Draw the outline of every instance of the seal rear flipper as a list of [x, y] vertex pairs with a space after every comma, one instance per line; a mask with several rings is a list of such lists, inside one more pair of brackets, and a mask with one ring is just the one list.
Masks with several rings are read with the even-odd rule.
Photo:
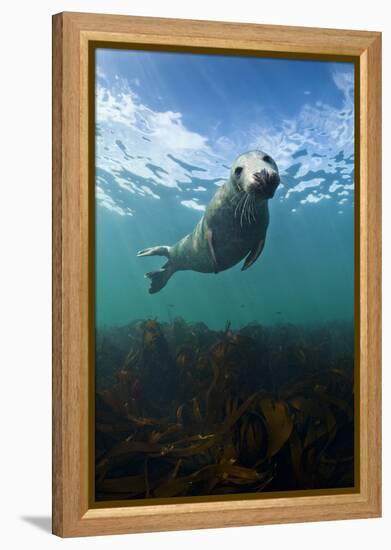
[[262, 252], [265, 243], [265, 239], [261, 239], [256, 247], [253, 248], [248, 255], [241, 269], [243, 271], [247, 269], [255, 262]]
[[141, 250], [137, 252], [137, 256], [139, 257], [146, 256], [152, 256], [156, 255], [160, 256], [164, 256], [168, 258], [170, 257], [170, 247], [168, 246], [155, 246], [157, 247], [152, 247]]
[[144, 275], [151, 280], [151, 285], [149, 289], [149, 293], [152, 294], [159, 292], [167, 283], [174, 271], [172, 269], [164, 267], [157, 271], [149, 272]]

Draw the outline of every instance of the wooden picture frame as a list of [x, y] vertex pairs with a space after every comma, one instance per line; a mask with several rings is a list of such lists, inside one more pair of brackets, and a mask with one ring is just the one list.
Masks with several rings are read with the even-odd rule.
[[[184, 529], [191, 529], [324, 520], [378, 517], [381, 513], [381, 176], [381, 34], [376, 32], [289, 27], [74, 13], [61, 13], [53, 17], [53, 533], [63, 537]], [[356, 298], [359, 309], [359, 342], [357, 348], [359, 371], [357, 386], [358, 453], [359, 483], [353, 492], [310, 495], [281, 496], [270, 494], [266, 498], [225, 501], [154, 504], [135, 506], [95, 507], [91, 501], [91, 468], [89, 456], [91, 441], [91, 378], [89, 369], [94, 331], [89, 322], [93, 290], [91, 277], [89, 240], [93, 219], [91, 215], [89, 130], [93, 114], [88, 98], [89, 72], [91, 68], [91, 44], [120, 43], [146, 48], [179, 51], [191, 50], [253, 55], [324, 58], [343, 56], [355, 63], [357, 91], [356, 102], [359, 138], [356, 150], [356, 177], [360, 187], [357, 201], [358, 231], [356, 235], [356, 256], [359, 260], [359, 284]]]

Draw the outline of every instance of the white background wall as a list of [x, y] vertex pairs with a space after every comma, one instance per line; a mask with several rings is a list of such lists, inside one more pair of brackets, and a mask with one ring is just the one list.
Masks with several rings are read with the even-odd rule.
[[[391, 217], [388, 211], [391, 207], [389, 156], [390, 145], [390, 76], [391, 60], [389, 27], [386, 23], [386, 1], [374, 0], [367, 2], [332, 0], [317, 2], [312, 0], [224, 1], [197, 0], [193, 2], [178, 0], [90, 0], [41, 0], [37, 1], [7, 0], [1, 6], [0, 55], [1, 60], [0, 109], [0, 240], [0, 368], [0, 541], [2, 548], [37, 547], [65, 547], [124, 548], [134, 544], [139, 549], [154, 547], [175, 549], [209, 547], [295, 549], [389, 548], [391, 502], [390, 491], [391, 461], [390, 430], [390, 382], [389, 365], [391, 354], [387, 329], [390, 324], [390, 257]], [[384, 519], [187, 532], [61, 540], [50, 535], [51, 483], [51, 14], [65, 10], [278, 24], [374, 30], [383, 31], [384, 85], [384, 191], [383, 200], [384, 222], [384, 414], [383, 418], [384, 450]]]

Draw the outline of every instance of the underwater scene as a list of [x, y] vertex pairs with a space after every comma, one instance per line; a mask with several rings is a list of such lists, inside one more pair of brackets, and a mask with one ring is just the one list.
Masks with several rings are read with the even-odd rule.
[[220, 498], [276, 492], [354, 488], [355, 484], [354, 385], [355, 326], [354, 185], [354, 64], [339, 62], [98, 48], [95, 53], [95, 389], [95, 501], [134, 501], [185, 497]]

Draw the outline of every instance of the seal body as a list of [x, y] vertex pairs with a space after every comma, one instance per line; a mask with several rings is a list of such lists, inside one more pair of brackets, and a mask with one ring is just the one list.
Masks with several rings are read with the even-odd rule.
[[[258, 205], [250, 222], [242, 217], [241, 210], [237, 209], [238, 198], [232, 188], [231, 182], [227, 181], [217, 192], [208, 206], [204, 215], [190, 234], [186, 236], [173, 246], [170, 251], [170, 258], [177, 268], [183, 270], [192, 270], [207, 273], [217, 273], [235, 265], [247, 255], [261, 239], [265, 237], [269, 221], [269, 214], [267, 201], [263, 201]], [[210, 252], [213, 247], [214, 255]]]
[[191, 270], [204, 273], [216, 273], [231, 268], [246, 257], [242, 270], [246, 269], [254, 263], [263, 250], [269, 221], [268, 201], [273, 195], [279, 183], [278, 169], [273, 159], [263, 151], [251, 151], [238, 157], [232, 165], [230, 177], [218, 190], [207, 207], [203, 216], [192, 231], [172, 246], [159, 246], [145, 249], [138, 252], [138, 256], [162, 255], [168, 258], [166, 264], [158, 271], [145, 274], [151, 281], [150, 293], [159, 292], [175, 272], [181, 270]]

